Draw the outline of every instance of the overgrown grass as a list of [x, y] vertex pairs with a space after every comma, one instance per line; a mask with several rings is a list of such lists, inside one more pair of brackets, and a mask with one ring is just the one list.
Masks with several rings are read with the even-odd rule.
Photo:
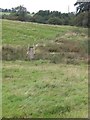
[[3, 62], [3, 117], [17, 117], [26, 118], [31, 117], [35, 118], [40, 117], [44, 118], [48, 117], [50, 118], [52, 117], [57, 118], [61, 117], [66, 118], [82, 118], [87, 117], [88, 111], [88, 73], [87, 66], [83, 64], [82, 65], [78, 65], [56, 64], [52, 64], [48, 62], [50, 61], [46, 61], [38, 60], [40, 61], [35, 61], [27, 62], [23, 61]]
[[[40, 59], [45, 60], [49, 60], [54, 63], [65, 63], [80, 64], [81, 62], [86, 63], [88, 62], [88, 57], [87, 53], [88, 55], [87, 41], [83, 42], [84, 43], [77, 41], [69, 41], [68, 39], [68, 41], [60, 39], [61, 40], [56, 40], [52, 42], [48, 42], [43, 45], [44, 44], [37, 45], [39, 46], [35, 49], [35, 53], [34, 60], [38, 60]], [[3, 45], [2, 50], [3, 51], [2, 54], [2, 59], [5, 60], [29, 60], [29, 58], [27, 54], [26, 55], [27, 51], [27, 47], [18, 45], [17, 46], [7, 45]]]

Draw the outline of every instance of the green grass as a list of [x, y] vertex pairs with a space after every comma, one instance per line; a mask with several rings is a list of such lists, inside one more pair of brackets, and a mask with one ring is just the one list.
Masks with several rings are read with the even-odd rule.
[[47, 25], [31, 23], [26, 22], [22, 22], [7, 20], [3, 20], [2, 24], [3, 28], [3, 32], [2, 39], [3, 39], [2, 43], [4, 44], [19, 45], [26, 46], [34, 44], [43, 42], [44, 43], [57, 39], [63, 38], [67, 40], [69, 39], [70, 40], [77, 40], [82, 41], [87, 40], [87, 30], [89, 29], [85, 28], [81, 28], [70, 26], [61, 26]]
[[[8, 61], [3, 61], [2, 77], [3, 77], [2, 91], [3, 103], [3, 117], [10, 118], [10, 117], [33, 118], [41, 118], [39, 117], [46, 118], [83, 118], [88, 117], [88, 78], [87, 57], [87, 38], [88, 40], [87, 32], [88, 28], [83, 28], [72, 26], [61, 26], [47, 25], [32, 23], [16, 21], [7, 20], [3, 20], [2, 23], [3, 30], [2, 39], [3, 50], [2, 53], [3, 60], [10, 60]], [[36, 50], [35, 60], [31, 61], [26, 61], [26, 53], [28, 45], [38, 44], [36, 43], [41, 44]], [[56, 54], [51, 54], [54, 52]], [[45, 43], [45, 47], [43, 46]]]
[[83, 117], [81, 118], [87, 117], [88, 111], [88, 95], [87, 97], [88, 91], [88, 74], [87, 65], [81, 64], [83, 65], [79, 65], [55, 64], [51, 64], [47, 61], [43, 61], [39, 60], [40, 61], [35, 61], [27, 62], [23, 61], [7, 62], [3, 61], [3, 117], [26, 117], [24, 118], [33, 117], [41, 117], [45, 118], [47, 117], [51, 118], [52, 117], [57, 118], [61, 117], [66, 118], [74, 118]]

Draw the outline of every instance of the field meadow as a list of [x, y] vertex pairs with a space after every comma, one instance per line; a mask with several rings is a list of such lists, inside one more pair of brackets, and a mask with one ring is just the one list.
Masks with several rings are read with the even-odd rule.
[[[87, 41], [88, 37], [87, 32], [87, 28], [83, 28], [72, 26], [57, 26], [51, 25], [22, 22], [17, 21], [3, 20], [2, 23], [3, 32], [2, 37], [2, 48], [3, 46], [2, 53], [3, 57], [2, 66], [2, 116], [8, 118], [88, 118], [88, 75], [87, 52]], [[16, 56], [18, 52], [17, 48], [22, 48], [22, 50], [19, 50], [20, 53], [29, 46], [33, 46], [31, 45], [39, 44], [39, 46], [36, 50], [36, 58], [33, 60], [24, 59], [25, 56], [21, 56], [22, 59]], [[55, 56], [50, 56], [53, 52]], [[26, 49], [23, 53], [26, 54]], [[43, 50], [43, 54], [41, 54], [42, 52]], [[16, 51], [17, 49], [17, 52], [13, 52]], [[13, 54], [11, 54], [14, 53], [14, 57]]]
[[81, 28], [73, 26], [67, 26], [61, 25], [63, 26], [54, 25], [50, 25], [42, 24], [27, 22], [12, 21], [7, 20], [3, 20], [2, 23], [3, 27], [3, 31], [2, 38], [3, 39], [2, 43], [5, 44], [10, 44], [16, 46], [14, 45], [18, 46], [16, 45], [26, 46], [35, 44], [40, 43], [45, 43], [51, 41], [57, 40], [58, 39], [62, 39], [75, 41], [79, 41], [83, 42], [83, 41], [87, 40], [88, 34], [88, 29], [86, 28], [82, 28], [81, 26]]

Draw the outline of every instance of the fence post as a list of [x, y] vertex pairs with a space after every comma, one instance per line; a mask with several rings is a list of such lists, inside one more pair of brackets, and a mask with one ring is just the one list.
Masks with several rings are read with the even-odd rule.
[[27, 54], [30, 60], [34, 59], [35, 55], [35, 51], [34, 47], [29, 47], [28, 52], [27, 50]]

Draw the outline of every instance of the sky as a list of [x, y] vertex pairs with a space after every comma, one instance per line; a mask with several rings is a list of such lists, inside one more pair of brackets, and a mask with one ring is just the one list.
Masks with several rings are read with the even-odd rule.
[[22, 5], [27, 8], [27, 9], [30, 13], [34, 12], [38, 12], [40, 10], [46, 10], [55, 11], [53, 10], [58, 11], [59, 11], [63, 13], [67, 13], [68, 11], [71, 12], [75, 12], [76, 10], [76, 6], [75, 8], [74, 3], [78, 0], [2, 0], [0, 3], [0, 8], [4, 8], [5, 9], [6, 8], [11, 9], [12, 7], [16, 7], [20, 5]]

